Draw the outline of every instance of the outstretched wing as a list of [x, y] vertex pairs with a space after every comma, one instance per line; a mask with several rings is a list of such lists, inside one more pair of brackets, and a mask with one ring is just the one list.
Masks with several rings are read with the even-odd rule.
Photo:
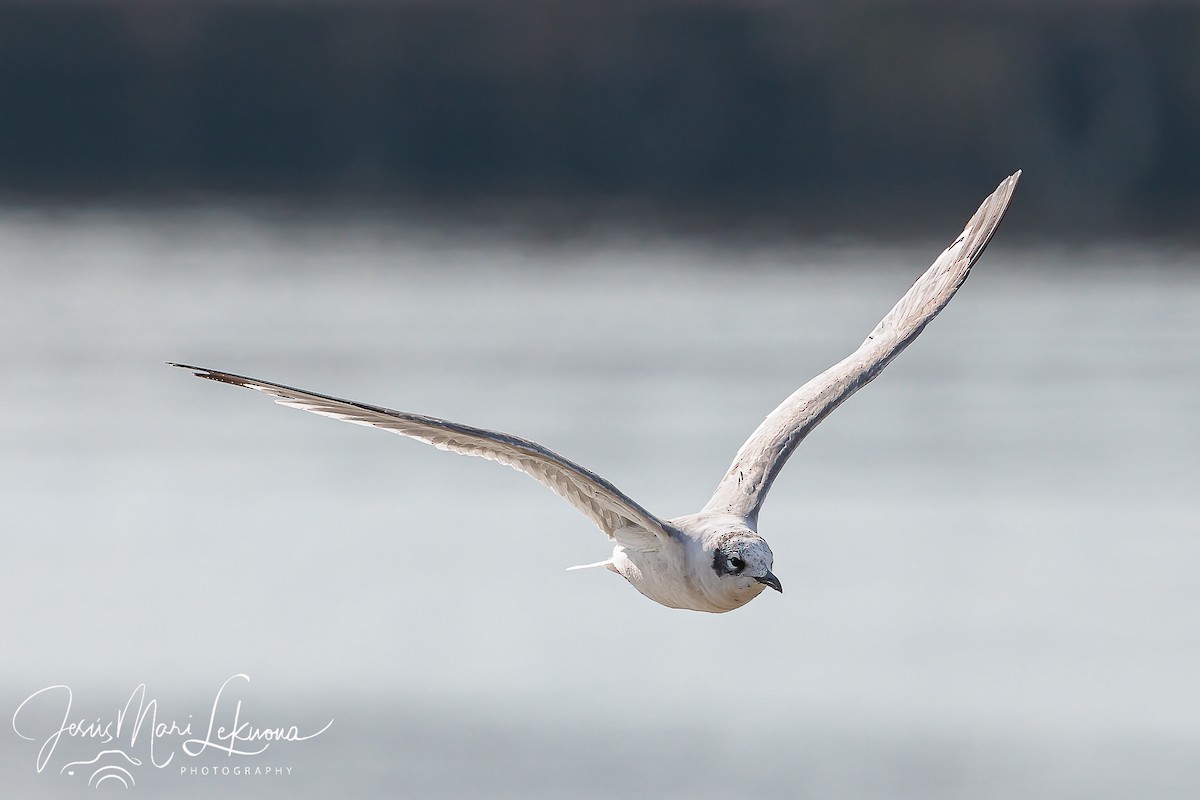
[[881, 321], [856, 351], [797, 390], [769, 415], [741, 447], [704, 510], [733, 513], [755, 524], [767, 491], [793, 451], [809, 432], [848, 397], [875, 378], [924, 328], [952, 298], [991, 239], [1003, 217], [1021, 173], [1017, 172], [1004, 181], [982, 204], [959, 237], [949, 246]]
[[[643, 530], [648, 540], [671, 537], [670, 528], [600, 476], [531, 441], [505, 434], [420, 415], [340, 399], [269, 382], [209, 369], [174, 363], [170, 365], [193, 371], [199, 377], [252, 389], [274, 397], [277, 403], [352, 423], [381, 429], [412, 438], [446, 451], [488, 459], [525, 473], [552, 490], [589, 518], [611, 538], [616, 530], [633, 528]], [[625, 530], [622, 540], [631, 533]]]

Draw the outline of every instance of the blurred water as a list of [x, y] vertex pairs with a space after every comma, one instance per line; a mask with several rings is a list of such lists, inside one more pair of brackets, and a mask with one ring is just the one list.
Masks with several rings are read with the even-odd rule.
[[[0, 709], [8, 713], [42, 686], [70, 684], [82, 716], [112, 715], [140, 682], [174, 714], [202, 713], [226, 677], [251, 674], [246, 703], [311, 727], [336, 720], [321, 738], [276, 746], [296, 774], [260, 783], [146, 770], [141, 784], [171, 796], [712, 797], [754, 793], [820, 797], [1194, 797], [1200, 790], [1200, 490], [1200, 278], [1196, 253], [1134, 247], [1091, 250], [995, 244], [959, 297], [882, 378], [832, 416], [800, 449], [773, 490], [760, 521], [787, 590], [720, 617], [658, 608], [608, 572], [562, 572], [608, 555], [606, 540], [563, 502], [515, 471], [277, 407], [249, 392], [202, 382], [162, 364], [177, 359], [526, 435], [597, 470], [661, 516], [697, 510], [745, 436], [787, 393], [853, 348], [942, 246], [736, 246], [644, 236], [551, 241], [387, 223], [184, 213], [7, 213], [0, 220], [0, 356], [5, 412], [0, 418], [0, 515], [3, 531]], [[0, 736], [0, 784], [28, 798], [81, 792], [53, 769], [35, 774], [36, 748], [8, 728]]]

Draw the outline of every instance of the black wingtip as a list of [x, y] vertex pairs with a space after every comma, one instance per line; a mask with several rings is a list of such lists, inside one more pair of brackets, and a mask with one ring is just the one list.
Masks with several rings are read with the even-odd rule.
[[212, 369], [172, 362], [165, 362], [169, 365], [192, 371], [196, 377], [246, 388], [259, 388], [265, 386], [274, 386], [292, 391], [302, 391], [244, 376]]
[[208, 369], [190, 365], [174, 362], [165, 362], [167, 365], [191, 371], [198, 377], [206, 377], [212, 372]]
[[246, 381], [252, 380], [244, 377], [196, 366], [173, 362], [166, 362], [168, 365], [188, 370], [192, 372], [195, 377], [210, 380], [244, 386]]

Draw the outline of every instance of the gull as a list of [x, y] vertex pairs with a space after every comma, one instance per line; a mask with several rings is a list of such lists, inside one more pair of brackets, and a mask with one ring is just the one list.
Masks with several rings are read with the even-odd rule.
[[527, 474], [567, 501], [599, 527], [614, 544], [611, 558], [570, 569], [602, 567], [622, 576], [643, 595], [667, 607], [717, 613], [740, 608], [769, 587], [782, 593], [782, 584], [773, 572], [773, 551], [757, 530], [759, 513], [769, 489], [797, 445], [841, 403], [872, 380], [916, 338], [958, 291], [1000, 224], [1020, 176], [1020, 170], [1001, 183], [968, 222], [963, 232], [914, 283], [855, 351], [801, 387], [771, 412], [740, 448], [707, 504], [697, 513], [665, 520], [657, 517], [599, 475], [531, 440], [441, 419], [338, 398], [231, 373], [175, 363], [170, 365], [193, 371], [197, 377], [257, 390], [274, 398], [277, 403], [332, 418], [399, 434], [450, 452], [489, 459]]

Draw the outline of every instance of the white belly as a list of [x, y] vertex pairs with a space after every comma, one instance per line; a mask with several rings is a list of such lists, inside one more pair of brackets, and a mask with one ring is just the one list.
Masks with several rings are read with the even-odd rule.
[[718, 586], [715, 572], [711, 580], [697, 570], [710, 567], [690, 564], [682, 549], [649, 552], [629, 550], [617, 545], [612, 560], [612, 567], [646, 597], [668, 607], [715, 613], [723, 613], [742, 606], [761, 593], [764, 587], [756, 582], [746, 586]]

